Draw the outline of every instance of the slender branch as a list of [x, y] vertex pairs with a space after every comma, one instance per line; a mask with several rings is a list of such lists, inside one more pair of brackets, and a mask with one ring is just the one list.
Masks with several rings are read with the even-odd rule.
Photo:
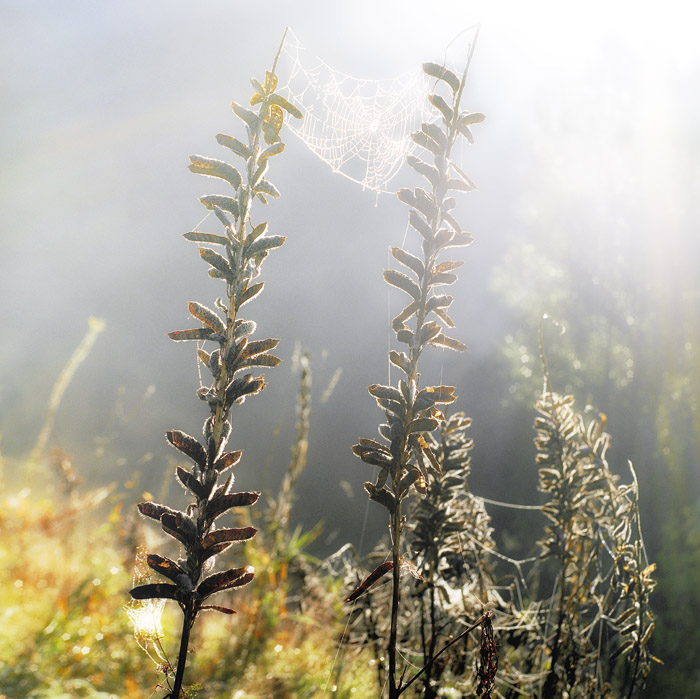
[[399, 691], [399, 695], [411, 686], [442, 654], [472, 631], [480, 626], [484, 621], [487, 615], [482, 615], [475, 623], [467, 628], [451, 641], [447, 644], [420, 669]]
[[184, 610], [183, 619], [183, 624], [177, 666], [173, 689], [170, 695], [173, 699], [179, 699], [184, 676], [184, 672], [186, 664], [190, 634], [194, 620], [194, 616], [191, 605]]
[[[393, 570], [392, 604], [391, 615], [391, 624], [388, 650], [389, 660], [389, 693], [390, 699], [394, 699], [400, 695], [399, 685], [396, 681], [396, 650], [398, 630], [398, 618], [400, 599], [400, 539], [401, 517], [400, 498], [397, 498], [396, 505], [392, 519], [392, 536], [393, 546], [392, 550]], [[398, 492], [398, 475], [394, 491]], [[396, 473], [400, 473], [399, 468]]]

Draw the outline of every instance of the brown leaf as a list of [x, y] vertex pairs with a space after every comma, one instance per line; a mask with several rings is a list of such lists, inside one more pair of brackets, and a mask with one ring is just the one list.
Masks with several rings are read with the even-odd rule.
[[373, 572], [369, 574], [361, 584], [346, 598], [345, 602], [352, 602], [360, 596], [379, 580], [380, 578], [393, 569], [394, 566], [392, 561], [388, 561], [379, 565]]
[[242, 586], [248, 584], [254, 577], [254, 572], [248, 567], [240, 567], [231, 569], [211, 575], [202, 581], [197, 588], [197, 592], [203, 599], [213, 594], [224, 590]]

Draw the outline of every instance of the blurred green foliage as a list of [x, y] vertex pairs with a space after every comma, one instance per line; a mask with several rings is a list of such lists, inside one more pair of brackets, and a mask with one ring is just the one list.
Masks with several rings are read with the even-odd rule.
[[[27, 487], [13, 488], [3, 474], [27, 474], [28, 464], [0, 458], [0, 571], [0, 616], [3, 632], [0, 636], [0, 694], [9, 699], [68, 698], [141, 699], [164, 680], [161, 671], [134, 641], [134, 630], [125, 611], [126, 591], [131, 586], [134, 542], [143, 540], [139, 520], [123, 516], [135, 508], [124, 494], [116, 495], [110, 487], [62, 493], [65, 480], [50, 462], [33, 465], [34, 476]], [[231, 618], [213, 613], [204, 614], [193, 638], [192, 677], [207, 677], [206, 697], [216, 699], [268, 696], [287, 697], [324, 695], [331, 679], [337, 686], [334, 696], [362, 699], [375, 696], [369, 654], [345, 653], [342, 671], [333, 667], [342, 627], [333, 607], [321, 608], [321, 597], [314, 598], [316, 623], [286, 611], [279, 576], [263, 585], [251, 586], [246, 594], [238, 593], [239, 613]], [[165, 605], [162, 646], [170, 660], [175, 652], [180, 612], [172, 605]], [[252, 549], [250, 557], [265, 569], [266, 551]], [[251, 646], [244, 659], [241, 650]], [[162, 696], [166, 691], [159, 690], [152, 696]]]

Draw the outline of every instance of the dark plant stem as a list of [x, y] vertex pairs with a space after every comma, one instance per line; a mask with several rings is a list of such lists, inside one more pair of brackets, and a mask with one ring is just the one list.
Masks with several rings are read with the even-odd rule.
[[409, 688], [441, 655], [467, 635], [482, 624], [486, 618], [485, 613], [473, 624], [468, 627], [452, 640], [448, 643], [434, 656], [404, 685], [396, 696], [398, 696]]
[[[430, 588], [430, 639], [427, 658], [433, 658], [437, 644], [438, 633], [437, 629], [436, 610], [437, 606], [436, 601], [436, 589], [433, 581], [431, 579]], [[426, 669], [425, 686], [425, 694], [426, 698], [435, 696], [432, 686], [433, 665], [431, 662]]]
[[565, 562], [563, 562], [562, 571], [562, 580], [560, 589], [557, 630], [553, 646], [551, 648], [551, 668], [545, 682], [542, 695], [544, 699], [550, 699], [555, 696], [558, 678], [556, 670], [561, 650], [561, 639], [562, 629], [565, 613], [565, 609], [566, 596], [565, 591], [567, 567]]
[[[393, 580], [390, 637], [388, 649], [389, 661], [389, 699], [394, 699], [400, 695], [399, 684], [396, 679], [396, 652], [399, 608], [400, 602], [400, 550], [401, 516], [400, 500], [398, 498], [392, 517], [392, 542]], [[398, 479], [394, 489], [398, 492]]]
[[170, 695], [173, 699], [179, 699], [184, 676], [188, 650], [190, 634], [194, 621], [195, 614], [190, 604], [183, 611], [183, 623], [176, 672], [173, 689]]

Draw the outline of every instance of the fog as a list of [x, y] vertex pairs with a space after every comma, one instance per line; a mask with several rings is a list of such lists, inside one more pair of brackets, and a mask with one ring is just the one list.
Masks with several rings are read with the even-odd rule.
[[[669, 333], [663, 362], [673, 362], [677, 347], [697, 342], [698, 184], [699, 55], [689, 19], [675, 6], [659, 14], [621, 3], [611, 9], [597, 2], [574, 14], [555, 3], [501, 4], [386, 2], [321, 3], [127, 2], [0, 3], [3, 69], [0, 180], [0, 428], [2, 453], [18, 460], [30, 452], [44, 420], [51, 387], [87, 328], [88, 316], [103, 318], [107, 327], [67, 390], [49, 443], [72, 453], [77, 470], [92, 483], [123, 482], [139, 470], [143, 489], [159, 489], [174, 454], [162, 436], [167, 428], [198, 434], [206, 411], [194, 394], [199, 382], [193, 348], [168, 341], [166, 332], [189, 327], [187, 300], [210, 304], [221, 292], [181, 233], [195, 229], [206, 213], [197, 199], [214, 187], [186, 169], [190, 153], [224, 158], [213, 136], [239, 128], [229, 103], [249, 98], [249, 77], [264, 77], [288, 24], [308, 50], [345, 74], [371, 79], [392, 78], [425, 61], [441, 61], [446, 46], [462, 29], [482, 23], [463, 104], [488, 118], [474, 129], [476, 142], [462, 152], [462, 166], [479, 187], [459, 202], [458, 217], [475, 236], [453, 294], [457, 337], [471, 348], [463, 355], [435, 351], [424, 375], [458, 387], [459, 407], [474, 417], [473, 491], [492, 497], [536, 500], [529, 432], [533, 415], [516, 405], [504, 351], [506, 336], [527, 338], [532, 347], [542, 313], [555, 313], [557, 283], [544, 285], [545, 262], [537, 262], [530, 276], [513, 277], [514, 267], [523, 273], [523, 241], [546, 260], [549, 243], [581, 271], [579, 297], [592, 316], [605, 313], [592, 288], [600, 283], [624, 305], [641, 278], [658, 304], [656, 334]], [[366, 499], [360, 484], [372, 474], [348, 449], [361, 436], [374, 436], [381, 417], [365, 387], [386, 379], [391, 299], [381, 278], [390, 245], [400, 245], [406, 234], [406, 208], [391, 195], [376, 195], [335, 174], [290, 133], [282, 133], [288, 149], [274, 164], [272, 178], [283, 196], [258, 213], [288, 242], [264, 264], [265, 294], [248, 308], [262, 336], [279, 337], [283, 365], [267, 373], [268, 389], [235, 412], [232, 445], [246, 451], [237, 475], [240, 489], [274, 489], [283, 476], [293, 436], [296, 378], [291, 369], [295, 342], [312, 353], [314, 390], [308, 466], [300, 483], [296, 520], [308, 527], [325, 520], [324, 548], [358, 537], [364, 525], [370, 542], [385, 530], [379, 514], [371, 510], [365, 526]], [[611, 432], [632, 433], [609, 395], [599, 395], [583, 374], [581, 401], [590, 400], [609, 413]], [[676, 338], [660, 312], [677, 310], [697, 333]], [[566, 318], [568, 335], [596, 349], [583, 313], [577, 335], [575, 318]], [[331, 397], [322, 406], [320, 398], [337, 370], [343, 371]], [[411, 180], [403, 171], [392, 185]], [[561, 391], [572, 382], [560, 373]], [[651, 463], [637, 465], [647, 475]]]

